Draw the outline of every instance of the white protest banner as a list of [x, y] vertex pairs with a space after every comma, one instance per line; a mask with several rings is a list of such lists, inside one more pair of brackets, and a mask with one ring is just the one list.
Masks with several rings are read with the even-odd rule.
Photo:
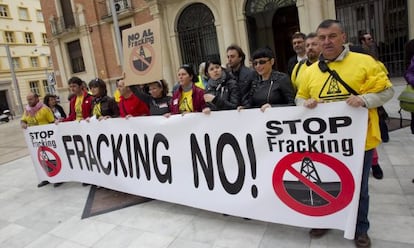
[[141, 25], [132, 27], [123, 31], [123, 45], [124, 61], [125, 81], [126, 85], [144, 84], [163, 79], [162, 60], [162, 50], [161, 43], [160, 24], [157, 19]]
[[344, 236], [350, 239], [354, 236], [367, 125], [367, 110], [363, 108], [352, 108], [343, 102], [319, 104], [315, 109], [295, 107], [270, 108], [263, 113], [258, 109], [213, 112], [209, 115], [197, 113], [167, 117], [157, 116], [132, 118], [127, 120], [121, 118], [90, 122], [81, 121], [30, 127], [25, 133], [26, 139], [39, 180], [47, 180], [51, 182], [80, 181], [124, 192], [232, 215], [272, 222], [312, 228], [331, 228], [344, 230]]

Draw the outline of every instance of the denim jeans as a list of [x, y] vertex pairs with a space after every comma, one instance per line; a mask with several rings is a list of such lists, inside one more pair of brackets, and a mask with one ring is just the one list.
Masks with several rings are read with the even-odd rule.
[[370, 149], [372, 150], [365, 151], [364, 157], [362, 177], [359, 203], [357, 219], [356, 230], [356, 234], [360, 234], [367, 233], [369, 226], [368, 214], [369, 208], [369, 202], [368, 181], [369, 175], [372, 164], [373, 153], [374, 149]]

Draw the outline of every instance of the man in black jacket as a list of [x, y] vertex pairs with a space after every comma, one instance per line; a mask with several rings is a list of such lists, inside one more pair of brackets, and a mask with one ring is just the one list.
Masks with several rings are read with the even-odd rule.
[[233, 44], [227, 48], [227, 57], [228, 61], [227, 66], [231, 73], [235, 78], [239, 87], [240, 95], [240, 102], [242, 106], [247, 100], [248, 95], [251, 87], [252, 82], [256, 77], [255, 71], [245, 66], [245, 58], [246, 56], [240, 46]]
[[293, 70], [296, 64], [301, 61], [301, 60], [306, 59], [306, 55], [305, 38], [307, 36], [303, 33], [299, 32], [295, 32], [292, 36], [292, 45], [294, 52], [295, 50], [296, 55], [292, 56], [288, 61], [287, 75], [291, 76]]

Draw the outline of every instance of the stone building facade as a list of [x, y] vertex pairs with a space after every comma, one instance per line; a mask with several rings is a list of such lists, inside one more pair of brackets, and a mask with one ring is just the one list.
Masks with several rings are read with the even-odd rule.
[[[255, 49], [265, 46], [272, 48], [276, 55], [278, 69], [285, 72], [287, 59], [294, 54], [290, 42], [291, 35], [297, 31], [308, 33], [314, 30], [323, 19], [340, 17], [351, 22], [346, 22], [347, 31], [352, 31], [348, 36], [354, 40], [362, 30], [369, 30], [383, 47], [384, 53], [393, 53], [390, 49], [403, 49], [400, 44], [414, 37], [414, 27], [409, 25], [414, 22], [414, 5], [411, 1], [393, 0], [361, 0], [357, 1], [335, 0], [208, 0], [201, 1], [193, 0], [113, 0], [118, 24], [114, 26], [114, 20], [108, 0], [40, 0], [45, 21], [51, 51], [58, 90], [63, 100], [67, 95], [67, 80], [72, 76], [78, 76], [87, 82], [96, 77], [104, 79], [108, 84], [111, 93], [114, 89], [114, 81], [122, 76], [122, 67], [116, 41], [116, 33], [133, 26], [139, 25], [154, 19], [159, 19], [161, 24], [163, 55], [163, 77], [172, 86], [176, 80], [176, 70], [182, 64], [191, 64], [196, 68], [199, 63], [210, 58], [219, 58], [224, 65], [226, 61], [226, 47], [235, 42], [245, 50], [248, 58]], [[395, 77], [402, 70], [400, 54], [389, 56], [389, 65], [395, 65]], [[385, 8], [399, 15], [398, 19], [389, 14], [380, 13]], [[400, 27], [393, 33], [385, 28], [393, 25]], [[351, 20], [356, 13], [357, 19]], [[401, 47], [396, 48], [394, 43]]]

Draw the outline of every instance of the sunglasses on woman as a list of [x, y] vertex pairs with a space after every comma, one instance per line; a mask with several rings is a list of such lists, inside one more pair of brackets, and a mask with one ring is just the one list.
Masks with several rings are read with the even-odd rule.
[[263, 65], [270, 61], [270, 59], [266, 60], [257, 60], [252, 62], [253, 66], [257, 66], [258, 64]]

